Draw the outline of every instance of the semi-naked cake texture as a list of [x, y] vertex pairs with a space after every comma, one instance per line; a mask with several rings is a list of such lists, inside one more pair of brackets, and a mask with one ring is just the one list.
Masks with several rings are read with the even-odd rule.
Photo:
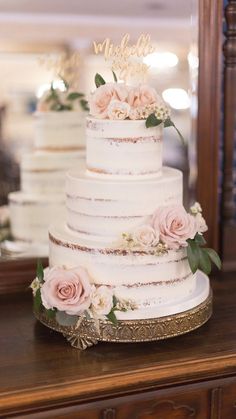
[[85, 113], [78, 111], [53, 112], [37, 112], [35, 116], [35, 135], [34, 140], [35, 150], [22, 156], [21, 164], [20, 168], [21, 172], [21, 191], [9, 193], [9, 200], [11, 223], [11, 229], [13, 237], [17, 240], [31, 242], [48, 243], [48, 227], [55, 217], [62, 218], [65, 213], [65, 174], [71, 167], [75, 167], [79, 168], [83, 163], [85, 156], [85, 133], [84, 128], [85, 122]]
[[185, 247], [165, 251], [165, 247], [158, 254], [156, 249], [148, 247], [129, 247], [122, 237], [123, 233], [129, 233], [148, 223], [158, 207], [182, 206], [182, 173], [178, 170], [162, 166], [162, 134], [163, 124], [156, 127], [146, 128], [144, 120], [133, 121], [129, 120], [103, 120], [87, 117], [87, 161], [85, 169], [68, 171], [66, 183], [66, 223], [51, 226], [49, 233], [50, 247], [50, 267], [62, 266], [67, 269], [81, 266], [86, 269], [92, 284], [97, 287], [104, 286], [108, 287], [119, 301], [130, 301], [130, 309], [115, 312], [117, 319], [136, 319], [153, 318], [188, 310], [205, 300], [209, 293], [209, 284], [206, 276], [204, 285], [198, 281], [196, 275], [191, 272]]
[[87, 153], [86, 157], [87, 163], [87, 169], [91, 172], [107, 175], [111, 174], [120, 176], [125, 175], [161, 175], [162, 163], [162, 145], [161, 128], [151, 128], [147, 130], [143, 120], [126, 121], [123, 123], [119, 121], [89, 118], [87, 120]]

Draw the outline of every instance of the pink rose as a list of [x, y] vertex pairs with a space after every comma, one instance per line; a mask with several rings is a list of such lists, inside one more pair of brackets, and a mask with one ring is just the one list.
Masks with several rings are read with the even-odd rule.
[[155, 89], [147, 85], [144, 84], [137, 87], [131, 88], [129, 89], [128, 98], [128, 102], [130, 106], [135, 108], [137, 107], [154, 104], [158, 101], [158, 96]]
[[133, 239], [141, 246], [146, 247], [154, 246], [158, 244], [159, 240], [159, 232], [156, 228], [156, 230], [149, 225], [143, 225], [138, 227], [135, 231], [133, 235]]
[[108, 117], [108, 109], [109, 105], [112, 100], [117, 100], [122, 102], [126, 102], [127, 100], [128, 93], [127, 89], [124, 85], [116, 83], [106, 83], [105, 85], [101, 85], [90, 97], [89, 103], [90, 109], [90, 114], [97, 118], [104, 119]]
[[91, 302], [91, 288], [88, 275], [85, 269], [79, 267], [72, 269], [66, 269], [59, 267], [52, 267], [54, 268], [45, 270], [44, 280], [45, 280], [41, 288], [41, 296], [43, 305], [47, 309], [51, 309], [55, 308], [60, 311], [64, 311], [68, 314], [77, 315], [88, 309]]
[[182, 246], [186, 246], [186, 240], [190, 238], [193, 239], [197, 231], [196, 228], [196, 224], [193, 216], [187, 213], [182, 205], [174, 205], [172, 206], [160, 207], [154, 214], [152, 218], [152, 225], [154, 229], [160, 231], [160, 237], [161, 241], [165, 244], [171, 249], [177, 249]]

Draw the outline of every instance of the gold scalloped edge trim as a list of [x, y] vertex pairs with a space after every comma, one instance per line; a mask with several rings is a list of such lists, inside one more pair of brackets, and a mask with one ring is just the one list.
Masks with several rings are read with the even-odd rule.
[[142, 342], [161, 340], [181, 335], [192, 331], [198, 328], [208, 321], [212, 314], [212, 291], [204, 302], [189, 310], [180, 313], [158, 318], [139, 320], [119, 320], [116, 326], [108, 321], [99, 321], [99, 332], [96, 328], [93, 320], [84, 319], [78, 329], [74, 326], [61, 326], [53, 319], [48, 319], [44, 313], [35, 313], [36, 318], [44, 325], [58, 332], [62, 333], [71, 344], [73, 346], [79, 349], [84, 349], [97, 343], [98, 341], [123, 343]]

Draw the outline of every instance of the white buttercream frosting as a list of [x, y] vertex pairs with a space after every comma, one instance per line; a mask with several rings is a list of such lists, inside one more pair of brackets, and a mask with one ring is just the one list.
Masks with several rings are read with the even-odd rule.
[[54, 150], [63, 149], [79, 149], [85, 147], [85, 112], [81, 111], [69, 111], [55, 112], [52, 111], [48, 112], [36, 112], [34, 116], [35, 118], [35, 147], [38, 149]]
[[80, 235], [87, 234], [91, 236], [101, 238], [107, 242], [117, 242], [123, 233], [129, 231], [146, 222], [155, 210], [161, 205], [182, 204], [182, 173], [178, 170], [164, 167], [162, 177], [153, 177], [137, 180], [121, 180], [110, 177], [109, 180], [101, 179], [99, 175], [91, 177], [82, 170], [80, 171], [72, 170], [67, 174], [66, 189], [67, 223], [69, 227]]
[[87, 154], [86, 158], [88, 170], [97, 173], [106, 174], [125, 175], [129, 177], [133, 175], [161, 174], [162, 164], [162, 126], [146, 128], [144, 120], [135, 121], [127, 120], [122, 121], [98, 120], [91, 117], [87, 117]]
[[55, 266], [63, 264], [66, 268], [76, 267], [80, 265], [86, 268], [90, 277], [92, 282], [96, 285], [104, 285], [112, 287], [114, 293], [122, 300], [130, 300], [135, 301], [138, 309], [133, 312], [129, 310], [123, 317], [127, 319], [132, 318], [140, 318], [140, 312], [146, 310], [146, 318], [155, 316], [160, 308], [174, 304], [189, 297], [194, 293], [196, 286], [196, 277], [191, 272], [187, 258], [186, 251], [184, 248], [177, 251], [170, 251], [166, 254], [159, 256], [154, 255], [149, 252], [127, 252], [117, 248], [106, 247], [103, 242], [100, 243], [94, 242], [87, 238], [82, 239], [75, 234], [70, 232], [63, 223], [59, 225], [50, 226], [50, 266]]
[[22, 156], [21, 165], [21, 188], [23, 192], [30, 193], [53, 193], [54, 195], [57, 193], [65, 193], [65, 174], [71, 167], [79, 168], [84, 160], [85, 156], [85, 151], [58, 151], [56, 152], [36, 151], [31, 153], [27, 153]]
[[48, 227], [55, 219], [55, 217], [64, 217], [65, 205], [63, 195], [45, 195], [45, 196], [34, 194], [26, 194], [22, 192], [13, 192], [9, 194], [9, 203], [11, 223], [11, 231], [13, 236], [16, 240], [43, 243], [48, 243]]

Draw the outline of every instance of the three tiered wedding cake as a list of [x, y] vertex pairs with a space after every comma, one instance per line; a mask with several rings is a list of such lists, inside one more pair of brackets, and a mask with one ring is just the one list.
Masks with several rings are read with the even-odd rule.
[[[66, 222], [55, 223], [49, 230], [50, 250], [49, 261], [51, 266], [44, 271], [38, 266], [38, 275], [32, 286], [36, 304], [35, 311], [41, 321], [63, 332], [74, 345], [83, 348], [99, 340], [127, 341], [150, 340], [179, 333], [162, 330], [162, 336], [155, 326], [155, 320], [193, 310], [208, 301], [208, 307], [202, 322], [193, 324], [192, 329], [197, 327], [210, 317], [210, 289], [207, 275], [196, 273], [198, 267], [209, 273], [211, 261], [218, 263], [217, 254], [211, 249], [203, 248], [204, 242], [203, 234], [207, 229], [199, 204], [193, 205], [187, 214], [182, 202], [182, 173], [178, 170], [162, 166], [162, 127], [174, 126], [168, 109], [154, 89], [146, 85], [131, 87], [121, 83], [107, 83], [100, 77], [101, 83], [90, 99], [90, 115], [87, 119], [87, 149], [86, 166], [80, 170], [68, 171], [66, 183]], [[147, 329], [145, 321], [153, 321], [151, 328]], [[191, 330], [185, 325], [181, 333]], [[82, 322], [84, 332], [79, 332]]]

